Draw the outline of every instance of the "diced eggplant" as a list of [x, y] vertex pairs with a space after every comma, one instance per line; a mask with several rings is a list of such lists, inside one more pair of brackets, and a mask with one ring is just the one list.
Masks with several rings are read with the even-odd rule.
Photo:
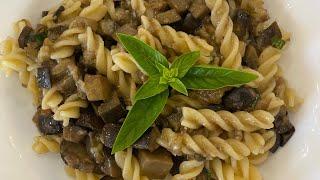
[[178, 109], [178, 111], [168, 116], [167, 119], [169, 127], [173, 129], [174, 131], [178, 131], [181, 127], [181, 123], [182, 113], [181, 109]]
[[51, 88], [51, 84], [50, 69], [45, 67], [42, 67], [37, 69], [37, 78], [38, 86], [41, 88], [49, 89]]
[[190, 97], [198, 100], [204, 103], [209, 104], [220, 104], [221, 102], [221, 100], [225, 92], [225, 89], [218, 89], [216, 90], [196, 90], [190, 91], [189, 96]]
[[190, 13], [188, 13], [185, 17], [182, 24], [182, 30], [187, 33], [189, 34], [193, 34], [195, 31], [200, 25], [201, 21], [198, 20], [194, 18], [192, 14]]
[[85, 139], [85, 138], [88, 133], [86, 130], [78, 126], [69, 125], [69, 126], [63, 128], [63, 138], [68, 141], [76, 143], [80, 143], [81, 141]]
[[112, 148], [116, 138], [120, 130], [121, 126], [122, 125], [107, 123], [102, 130], [102, 132], [100, 138], [101, 141], [106, 147], [111, 148]]
[[117, 33], [121, 33], [131, 35], [136, 35], [137, 33], [137, 28], [133, 25], [130, 23], [126, 24], [125, 24], [121, 26], [121, 27], [117, 29]]
[[132, 78], [133, 78], [136, 84], [143, 84], [148, 80], [148, 76], [144, 74], [144, 73], [139, 70], [137, 71], [133, 74], [132, 73]]
[[78, 169], [82, 171], [90, 173], [94, 171], [96, 167], [96, 166], [95, 162], [91, 159], [90, 158], [89, 154], [87, 153], [85, 145], [78, 143], [69, 142], [64, 140], [63, 140], [60, 145], [60, 153], [62, 158], [66, 165], [67, 165], [75, 169]]
[[92, 159], [94, 159], [97, 164], [102, 164], [104, 162], [105, 158], [103, 150], [103, 145], [99, 139], [98, 135], [94, 132], [90, 132], [87, 137], [86, 140], [86, 148], [88, 153]]
[[187, 159], [186, 158], [185, 156], [172, 156], [173, 164], [173, 165], [170, 171], [170, 174], [173, 175], [179, 174], [180, 170], [179, 169], [180, 164]]
[[29, 41], [34, 30], [29, 26], [28, 25], [24, 27], [21, 32], [18, 39], [18, 43], [20, 48], [25, 48], [27, 45]]
[[48, 38], [52, 41], [56, 41], [64, 31], [68, 29], [68, 27], [64, 25], [58, 25], [54, 27], [48, 29]]
[[163, 11], [167, 9], [168, 3], [166, 0], [149, 0], [149, 2], [147, 4], [147, 9], [149, 9], [156, 13], [156, 12]]
[[48, 15], [49, 11], [42, 11], [42, 12], [41, 16], [44, 17]]
[[83, 52], [83, 58], [80, 60], [82, 64], [84, 64], [86, 68], [93, 69], [97, 68], [96, 67], [96, 54], [95, 52], [90, 50], [84, 49]]
[[57, 90], [65, 96], [68, 96], [73, 94], [76, 93], [77, 89], [74, 79], [69, 75], [67, 76], [62, 80], [57, 83]]
[[103, 173], [107, 175], [111, 178], [111, 177], [116, 179], [117, 178], [121, 178], [122, 176], [122, 172], [118, 165], [117, 164], [115, 160], [114, 154], [113, 156], [111, 153], [111, 149], [107, 148], [105, 148], [104, 151], [105, 160], [103, 164], [101, 165], [101, 169]]
[[108, 176], [105, 176], [100, 179], [101, 180], [122, 180], [124, 179], [120, 177], [116, 178]]
[[[74, 64], [74, 61], [71, 59], [63, 59], [58, 62], [58, 64], [53, 67], [49, 66], [51, 69], [52, 81], [57, 82], [61, 81], [62, 80], [67, 76], [68, 76], [69, 72], [68, 71], [68, 67], [70, 64]], [[53, 62], [52, 64], [54, 64]]]
[[177, 10], [172, 9], [158, 14], [157, 14], [155, 18], [159, 21], [160, 24], [171, 24], [177, 22], [181, 20], [181, 16], [175, 11]]
[[56, 24], [58, 21], [58, 19], [59, 17], [65, 9], [65, 7], [64, 6], [60, 6], [54, 13], [53, 16], [53, 20]]
[[242, 41], [246, 41], [249, 37], [249, 32], [251, 31], [252, 27], [252, 19], [249, 13], [242, 9], [238, 9], [236, 12], [234, 18], [233, 16], [234, 29], [233, 29], [235, 33], [239, 38]]
[[214, 111], [220, 111], [226, 109], [222, 106], [224, 105], [218, 104], [212, 104], [214, 105], [209, 105], [207, 108]]
[[132, 16], [130, 10], [126, 10], [121, 8], [116, 8], [115, 11], [114, 18], [113, 20], [117, 23], [121, 25], [127, 24], [131, 22], [132, 20]]
[[258, 54], [254, 46], [250, 45], [248, 45], [245, 52], [245, 55], [242, 62], [243, 64], [244, 65], [249, 67], [253, 69], [257, 69], [258, 67]]
[[211, 12], [210, 11], [208, 7], [206, 5], [205, 0], [194, 0], [191, 5], [189, 9], [189, 10], [193, 16], [194, 17], [197, 19], [199, 19], [203, 17], [207, 14]]
[[152, 179], [162, 179], [166, 177], [168, 175], [170, 171], [173, 166], [173, 162], [171, 156], [171, 154], [167, 151], [161, 148], [154, 152], [150, 152], [145, 150], [140, 150], [138, 154], [140, 165], [140, 169], [142, 174]]
[[152, 152], [156, 150], [159, 146], [157, 142], [156, 141], [160, 136], [160, 132], [158, 128], [154, 127], [147, 130], [141, 138], [133, 144], [133, 147], [137, 149], [143, 149], [148, 150]]
[[281, 134], [279, 134], [275, 132], [276, 134], [276, 141], [272, 148], [271, 147], [270, 152], [275, 153], [279, 148], [281, 143], [281, 139], [282, 139], [280, 135]]
[[249, 87], [245, 87], [243, 86], [239, 88], [235, 88], [226, 94], [223, 98], [223, 104], [226, 109], [233, 112], [236, 111], [248, 111], [253, 110], [256, 105], [256, 104], [260, 97], [260, 94], [254, 89]]
[[99, 21], [99, 29], [104, 36], [107, 36], [112, 37], [115, 32], [117, 28], [117, 24], [112, 20], [108, 18], [104, 18], [103, 20]]
[[190, 0], [167, 0], [170, 7], [180, 13], [187, 11], [189, 9], [191, 2]]
[[126, 111], [123, 106], [122, 103], [116, 93], [113, 93], [113, 94], [109, 100], [104, 103], [101, 104], [98, 108], [98, 115], [105, 121], [103, 122], [110, 123], [116, 122], [120, 119], [126, 116]]
[[62, 126], [61, 122], [57, 121], [53, 119], [53, 113], [49, 110], [44, 110], [38, 109], [33, 118], [33, 121], [36, 125], [41, 134], [46, 135], [53, 135], [60, 134], [62, 131]]
[[84, 80], [85, 85], [85, 90], [87, 97], [89, 101], [96, 101], [105, 100], [109, 98], [111, 93], [111, 86], [107, 78], [101, 75], [92, 75], [86, 74]]
[[98, 29], [98, 23], [95, 21], [94, 20], [83, 17], [79, 17], [79, 16], [75, 18], [70, 24], [69, 28], [79, 28], [86, 29], [87, 27], [91, 27], [92, 30], [95, 31]]
[[281, 39], [282, 38], [282, 34], [280, 29], [277, 23], [278, 22], [274, 22], [266, 29], [256, 38], [256, 42], [258, 50], [262, 51], [265, 48], [271, 45], [272, 45], [272, 40], [273, 38], [277, 38]]
[[281, 145], [283, 147], [291, 138], [295, 132], [295, 128], [293, 126], [289, 131], [283, 134], [281, 134], [282, 139], [281, 137], [280, 147]]
[[79, 118], [76, 122], [76, 125], [89, 129], [93, 131], [93, 130], [97, 130], [99, 131], [103, 129], [104, 123], [100, 117], [95, 114], [94, 110], [90, 107], [89, 108], [83, 109], [81, 109], [80, 117]]

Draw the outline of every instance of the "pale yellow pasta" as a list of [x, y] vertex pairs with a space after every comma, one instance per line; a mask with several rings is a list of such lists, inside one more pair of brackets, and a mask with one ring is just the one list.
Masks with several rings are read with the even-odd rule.
[[210, 130], [216, 130], [217, 128], [221, 128], [224, 130], [229, 132], [235, 130], [240, 130], [250, 132], [255, 131], [261, 129], [269, 129], [273, 128], [273, 123], [274, 119], [273, 115], [267, 112], [262, 110], [258, 110], [251, 112], [241, 111], [233, 113], [226, 111], [219, 111], [215, 112], [215, 111], [209, 109], [205, 109], [197, 110], [187, 107], [183, 107], [182, 112], [183, 116], [181, 120], [181, 125], [188, 128], [193, 129], [197, 129], [201, 127], [204, 127]]
[[132, 148], [128, 148], [126, 151], [122, 151], [115, 153], [115, 159], [117, 164], [122, 170], [122, 175], [124, 179], [125, 180], [148, 180], [148, 178], [144, 176], [141, 176], [140, 171], [140, 167], [139, 163], [137, 159], [132, 153]]
[[245, 157], [250, 155], [250, 150], [245, 144], [240, 141], [233, 139], [229, 139], [225, 140], [221, 138], [212, 136], [208, 138], [202, 135], [197, 135], [191, 136], [186, 133], [176, 133], [168, 128], [163, 129], [160, 137], [157, 141], [157, 143], [171, 152], [171, 153], [179, 155], [185, 154], [190, 155], [197, 154], [202, 156], [208, 159], [211, 159], [217, 157], [221, 159], [225, 159], [229, 157], [239, 160]]
[[69, 97], [70, 99], [69, 101], [67, 98], [66, 102], [58, 107], [55, 111], [53, 118], [58, 121], [62, 121], [63, 122], [63, 126], [68, 126], [70, 118], [72, 118], [76, 119], [80, 117], [80, 108], [84, 108], [88, 107], [88, 103], [84, 100], [74, 99]]
[[269, 17], [267, 11], [264, 7], [264, 1], [262, 0], [242, 0], [241, 3], [241, 8], [248, 10], [250, 14], [254, 19], [257, 23], [266, 21]]
[[252, 154], [249, 156], [248, 157], [249, 160], [251, 164], [255, 165], [259, 165], [265, 162], [269, 156], [270, 152], [268, 151], [262, 154], [258, 154], [256, 155]]
[[185, 161], [180, 164], [179, 169], [179, 174], [174, 175], [172, 178], [172, 180], [188, 180], [195, 179], [202, 171], [204, 167], [204, 162], [202, 162], [194, 160], [189, 160], [191, 161]]
[[131, 0], [131, 4], [133, 11], [134, 9], [136, 13], [140, 16], [145, 13], [146, 9], [144, 2], [144, 0]]
[[60, 143], [61, 139], [59, 137], [55, 136], [36, 136], [34, 139], [34, 143], [32, 146], [32, 148], [36, 153], [41, 154], [47, 153], [50, 152], [55, 153], [59, 153], [60, 151]]
[[78, 38], [78, 35], [84, 32], [86, 30], [79, 28], [72, 28], [63, 32], [57, 41], [54, 43], [52, 51], [50, 56], [52, 60], [53, 59], [61, 59], [69, 57], [73, 55], [74, 51], [74, 47], [80, 45], [80, 42]]
[[256, 109], [265, 110], [269, 112], [273, 115], [275, 116], [279, 112], [281, 107], [285, 104], [283, 100], [280, 98], [275, 96], [275, 95], [272, 91], [272, 93], [262, 95], [259, 101], [257, 102]]
[[167, 101], [167, 105], [171, 107], [172, 108], [183, 107], [185, 106], [195, 108], [197, 109], [205, 107], [205, 104], [202, 103], [195, 99], [191, 98], [187, 96], [181, 95], [172, 95]]
[[220, 53], [223, 55], [224, 59], [220, 64], [224, 67], [237, 69], [241, 67], [241, 62], [244, 46], [245, 46], [243, 42], [240, 42], [237, 36], [233, 31], [233, 24], [232, 20], [229, 15], [229, 6], [226, 0], [205, 0], [208, 7], [211, 11], [211, 21], [215, 29], [215, 39], [217, 43], [221, 44], [220, 49]]
[[139, 27], [138, 30], [137, 38], [144, 42], [153, 48], [157, 50], [163, 54], [166, 54], [166, 50], [163, 47], [159, 39], [152, 35], [149, 31], [142, 27]]
[[31, 28], [31, 24], [28, 20], [24, 19], [21, 19], [23, 20], [20, 20], [16, 22], [13, 24], [13, 28], [15, 35], [15, 37], [18, 37], [22, 31], [25, 26], [30, 26]]
[[92, 173], [83, 172], [77, 169], [71, 168], [73, 167], [66, 166], [65, 169], [66, 174], [71, 177], [75, 179], [76, 180], [99, 180], [100, 178], [100, 176]]
[[285, 105], [290, 109], [296, 110], [295, 109], [304, 101], [301, 98], [296, 95], [295, 91], [291, 88], [288, 88], [288, 86], [285, 90], [283, 98], [284, 102]]
[[107, 12], [107, 6], [105, 5], [104, 4], [103, 0], [91, 0], [91, 1], [90, 5], [82, 10], [79, 16], [82, 17], [83, 17], [97, 21], [101, 20], [106, 14]]
[[129, 54], [121, 51], [117, 53], [112, 55], [112, 58], [115, 65], [112, 68], [113, 71], [116, 71], [121, 70], [127, 73], [133, 74], [134, 73], [138, 70], [138, 68], [133, 57]]
[[53, 87], [46, 92], [45, 93], [42, 100], [42, 104], [41, 105], [43, 110], [51, 109], [53, 110], [57, 108], [59, 104], [63, 101], [63, 99], [62, 95], [58, 92], [56, 87]]
[[159, 38], [162, 44], [167, 47], [170, 48], [174, 49], [176, 52], [181, 53], [185, 53], [193, 51], [200, 51], [201, 56], [200, 57], [199, 62], [205, 64], [209, 64], [212, 60], [211, 54], [213, 50], [213, 46], [209, 45], [206, 41], [198, 37], [186, 34], [186, 33], [181, 31], [177, 32], [176, 30], [169, 26], [161, 26], [161, 25], [157, 20], [153, 18], [149, 18], [145, 16], [142, 16], [141, 19], [142, 26], [149, 31], [154, 35]]

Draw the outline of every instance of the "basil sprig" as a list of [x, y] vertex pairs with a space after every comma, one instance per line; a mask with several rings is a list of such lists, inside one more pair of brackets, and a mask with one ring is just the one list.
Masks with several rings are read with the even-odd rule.
[[169, 94], [168, 86], [185, 95], [189, 95], [187, 89], [202, 89], [213, 90], [228, 86], [239, 86], [250, 82], [256, 79], [256, 75], [245, 72], [230, 69], [207, 65], [195, 65], [200, 56], [200, 52], [192, 52], [182, 55], [174, 60], [171, 66], [165, 56], [148, 45], [132, 36], [122, 34], [118, 34], [118, 38], [124, 47], [133, 57], [140, 70], [144, 73], [149, 76], [149, 80], [138, 90], [135, 96], [135, 101], [124, 122], [118, 134], [112, 149], [113, 153], [126, 149], [139, 139], [144, 133], [154, 122], [158, 117], [162, 111], [167, 101]]

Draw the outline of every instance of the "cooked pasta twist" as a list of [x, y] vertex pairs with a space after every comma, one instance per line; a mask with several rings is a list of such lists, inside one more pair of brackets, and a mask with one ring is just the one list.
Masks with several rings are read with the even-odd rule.
[[243, 143], [237, 140], [233, 139], [229, 139], [225, 140], [221, 138], [217, 137], [211, 137], [207, 138], [202, 135], [197, 135], [191, 136], [186, 133], [176, 133], [168, 128], [163, 129], [160, 137], [157, 141], [158, 144], [170, 151], [174, 154], [179, 155], [185, 154], [189, 155], [198, 154], [208, 159], [211, 159], [217, 157], [221, 159], [225, 159], [229, 157], [239, 160], [245, 157], [250, 155], [250, 151], [248, 147]]
[[124, 179], [125, 180], [148, 180], [148, 178], [144, 176], [141, 176], [140, 171], [140, 167], [139, 163], [137, 159], [132, 153], [132, 148], [128, 148], [126, 151], [122, 151], [115, 153], [115, 159], [117, 164], [122, 170], [122, 175]]
[[180, 164], [179, 170], [179, 174], [177, 174], [171, 179], [176, 180], [188, 180], [196, 178], [202, 171], [204, 167], [204, 163], [199, 161], [193, 160], [189, 160], [191, 161], [185, 161]]
[[157, 38], [150, 33], [149, 31], [142, 27], [139, 27], [138, 30], [137, 38], [149, 45], [153, 48], [157, 50], [163, 54], [166, 54], [166, 50], [163, 47], [161, 43], [158, 38]]
[[101, 20], [106, 14], [107, 12], [107, 6], [105, 5], [104, 4], [103, 0], [91, 0], [91, 1], [90, 5], [82, 10], [79, 16], [82, 17], [83, 17], [97, 21]]
[[275, 95], [273, 92], [262, 96], [261, 97], [261, 98], [257, 103], [256, 109], [265, 110], [269, 112], [273, 115], [275, 116], [279, 112], [281, 107], [285, 104], [283, 100], [280, 98], [275, 96]]
[[174, 95], [170, 97], [167, 102], [167, 105], [173, 108], [182, 107], [186, 106], [198, 109], [205, 107], [205, 104], [203, 104], [197, 100], [189, 97], [188, 96], [180, 95]]
[[67, 99], [64, 104], [60, 105], [55, 111], [53, 118], [58, 121], [63, 121], [63, 126], [68, 126], [70, 118], [72, 118], [76, 119], [80, 117], [80, 108], [85, 108], [89, 105], [88, 104], [86, 101], [77, 99], [71, 99], [73, 98], [69, 99], [71, 100]]
[[63, 32], [57, 41], [54, 43], [52, 52], [51, 53], [51, 59], [60, 59], [69, 57], [73, 55], [74, 51], [74, 47], [80, 45], [80, 42], [78, 38], [78, 35], [84, 32], [84, 30], [80, 28], [72, 28]]
[[249, 156], [248, 157], [249, 160], [251, 164], [255, 165], [259, 165], [265, 162], [269, 156], [270, 152], [268, 151], [262, 154], [258, 154], [256, 155], [252, 154]]
[[113, 71], [116, 71], [121, 70], [127, 73], [133, 74], [134, 73], [138, 70], [138, 66], [136, 65], [135, 61], [131, 55], [125, 52], [120, 51], [112, 55], [112, 58], [115, 65], [112, 68]]
[[77, 169], [72, 168], [68, 166], [66, 166], [65, 169], [66, 174], [70, 176], [71, 177], [72, 177], [76, 180], [98, 180], [100, 179], [99, 175], [95, 175], [97, 174], [83, 172]]
[[138, 15], [139, 16], [140, 16], [145, 13], [146, 9], [144, 2], [144, 0], [131, 0], [131, 5], [133, 10], [135, 10], [135, 11]]
[[[44, 17], [41, 19], [40, 23], [50, 28], [51, 27], [55, 25], [55, 24], [59, 22], [60, 23], [69, 24], [75, 17], [79, 15], [82, 9], [81, 6], [81, 1], [75, 0], [64, 0], [60, 5], [49, 10], [48, 14]], [[62, 6], [64, 7], [64, 9], [61, 13], [61, 15], [56, 19], [54, 19], [58, 17], [53, 17], [55, 16], [55, 12]]]
[[59, 153], [60, 151], [60, 143], [61, 139], [59, 137], [55, 136], [36, 136], [34, 139], [34, 144], [32, 145], [32, 149], [37, 153], [40, 154], [49, 153], [47, 152]]
[[43, 95], [42, 104], [42, 109], [46, 110], [47, 109], [51, 109], [53, 110], [57, 108], [59, 104], [63, 101], [63, 99], [62, 95], [58, 92], [56, 87], [54, 87], [52, 88], [46, 92], [44, 96]]
[[182, 112], [183, 116], [181, 120], [181, 125], [188, 128], [193, 129], [197, 129], [203, 126], [210, 130], [216, 130], [217, 128], [221, 128], [224, 130], [229, 132], [235, 130], [240, 130], [250, 132], [255, 131], [259, 129], [271, 129], [273, 126], [274, 117], [269, 113], [265, 111], [261, 110], [257, 110], [250, 113], [249, 112], [241, 111], [233, 113], [226, 111], [219, 111], [217, 112], [207, 109], [196, 110], [188, 107], [183, 107]]
[[211, 11], [211, 21], [215, 29], [215, 38], [217, 43], [221, 44], [220, 51], [224, 58], [223, 62], [220, 64], [224, 67], [237, 69], [241, 67], [241, 63], [242, 55], [244, 47], [244, 43], [239, 41], [237, 35], [233, 31], [233, 24], [232, 20], [229, 15], [229, 6], [226, 0], [205, 0], [206, 4]]
[[206, 41], [198, 37], [186, 34], [186, 33], [181, 31], [177, 32], [176, 30], [169, 26], [161, 26], [161, 25], [157, 20], [153, 18], [149, 18], [145, 16], [142, 16], [141, 19], [142, 26], [147, 30], [160, 39], [161, 43], [165, 46], [173, 49], [177, 52], [180, 53], [184, 53], [194, 51], [200, 51], [201, 56], [200, 57], [199, 62], [205, 64], [209, 64], [212, 60], [211, 54], [213, 51], [213, 46], [209, 45]]
[[21, 19], [23, 20], [20, 20], [14, 23], [13, 27], [14, 33], [15, 31], [15, 36], [16, 38], [19, 37], [20, 34], [25, 26], [30, 26], [31, 28], [31, 23], [27, 20], [25, 19]]

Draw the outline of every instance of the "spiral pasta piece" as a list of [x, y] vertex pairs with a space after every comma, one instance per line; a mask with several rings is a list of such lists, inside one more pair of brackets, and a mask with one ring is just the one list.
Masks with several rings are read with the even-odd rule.
[[141, 176], [140, 171], [140, 167], [139, 163], [137, 159], [132, 153], [132, 148], [128, 148], [126, 151], [122, 151], [115, 153], [115, 159], [117, 164], [122, 170], [122, 175], [124, 179], [125, 180], [148, 180], [148, 178], [144, 176]]
[[135, 13], [136, 11], [139, 16], [140, 16], [145, 13], [146, 9], [144, 2], [144, 0], [131, 0], [131, 5], [133, 10], [135, 10]]
[[218, 43], [221, 44], [220, 51], [224, 58], [223, 62], [220, 64], [224, 67], [237, 69], [241, 67], [242, 54], [244, 47], [244, 43], [239, 41], [237, 35], [233, 31], [233, 24], [232, 20], [229, 15], [229, 6], [226, 0], [205, 0], [206, 4], [211, 11], [211, 21], [215, 29], [215, 38]]
[[32, 146], [32, 148], [36, 153], [40, 154], [49, 153], [47, 152], [59, 153], [60, 151], [60, 144], [61, 140], [59, 137], [55, 136], [36, 136], [34, 139], [34, 143]]
[[157, 38], [150, 33], [149, 31], [142, 27], [139, 27], [138, 30], [137, 38], [149, 45], [153, 48], [157, 50], [163, 54], [166, 54], [166, 52], [158, 38]]
[[191, 161], [185, 161], [180, 164], [179, 170], [179, 174], [177, 174], [171, 179], [176, 180], [187, 180], [196, 178], [202, 171], [204, 167], [204, 163], [199, 161], [193, 160], [189, 160]]
[[107, 8], [106, 4], [105, 6], [103, 0], [91, 0], [91, 1], [90, 5], [82, 10], [79, 16], [82, 17], [83, 17], [97, 21], [101, 20], [106, 14], [108, 9]]
[[269, 156], [270, 152], [268, 151], [262, 154], [258, 154], [256, 155], [252, 154], [249, 156], [248, 157], [249, 160], [251, 164], [256, 165], [260, 165], [264, 163], [267, 159]]
[[100, 179], [99, 175], [95, 175], [97, 174], [83, 172], [77, 169], [72, 168], [68, 166], [66, 166], [65, 169], [65, 171], [68, 176], [72, 177], [76, 180], [98, 180]]
[[44, 96], [43, 97], [41, 106], [43, 107], [41, 108], [45, 110], [50, 109], [56, 109], [58, 106], [63, 100], [63, 99], [62, 95], [58, 92], [56, 87], [54, 87], [52, 88], [46, 92]]
[[53, 59], [61, 59], [69, 57], [73, 55], [74, 51], [74, 47], [80, 45], [80, 42], [78, 38], [78, 35], [84, 32], [84, 30], [80, 28], [72, 28], [63, 32], [56, 42], [55, 43], [54, 42], [53, 49], [50, 56], [52, 60]]
[[55, 112], [53, 118], [58, 121], [63, 121], [63, 126], [68, 126], [70, 118], [72, 118], [76, 119], [80, 117], [80, 108], [84, 108], [88, 107], [88, 103], [85, 101], [83, 100], [74, 99], [70, 100], [66, 100], [66, 102], [58, 107]]
[[183, 107], [186, 106], [198, 109], [201, 108], [203, 108], [205, 105], [200, 102], [199, 101], [194, 99], [187, 96], [181, 95], [174, 95], [170, 97], [167, 102], [167, 105], [173, 108]]
[[171, 130], [172, 129], [164, 128], [160, 137], [157, 141], [158, 144], [170, 151], [174, 154], [178, 155], [187, 154], [191, 155], [196, 154], [200, 155], [208, 159], [211, 159], [217, 157], [221, 159], [225, 159], [229, 157], [239, 160], [246, 156], [250, 155], [250, 151], [248, 147], [243, 143], [237, 140], [233, 139], [229, 139], [225, 140], [218, 137], [211, 137], [207, 138], [202, 135], [197, 135], [191, 136], [186, 133], [176, 133]]
[[221, 128], [224, 130], [229, 132], [235, 130], [240, 130], [250, 132], [255, 131], [259, 129], [269, 129], [273, 128], [273, 124], [274, 118], [271, 114], [265, 111], [261, 110], [257, 110], [250, 113], [249, 112], [241, 111], [233, 113], [226, 111], [219, 111], [217, 112], [207, 109], [196, 110], [188, 107], [183, 107], [182, 112], [183, 116], [181, 120], [181, 125], [188, 128], [193, 129], [197, 129], [203, 126], [210, 130], [216, 130], [217, 128]]
[[113, 55], [112, 54], [112, 58], [115, 65], [112, 68], [113, 71], [116, 71], [121, 70], [127, 73], [133, 74], [134, 73], [138, 70], [138, 68], [135, 62], [135, 61], [131, 55], [125, 52], [121, 52], [121, 51], [117, 53]]
[[200, 57], [199, 62], [205, 64], [209, 64], [212, 60], [211, 54], [213, 51], [213, 46], [209, 45], [206, 41], [198, 37], [186, 34], [186, 33], [181, 31], [177, 32], [176, 30], [169, 26], [161, 26], [161, 25], [157, 20], [153, 18], [149, 18], [145, 16], [142, 16], [141, 19], [142, 26], [147, 30], [160, 39], [161, 43], [166, 47], [174, 49], [176, 52], [181, 53], [185, 53], [193, 51], [200, 51]]

